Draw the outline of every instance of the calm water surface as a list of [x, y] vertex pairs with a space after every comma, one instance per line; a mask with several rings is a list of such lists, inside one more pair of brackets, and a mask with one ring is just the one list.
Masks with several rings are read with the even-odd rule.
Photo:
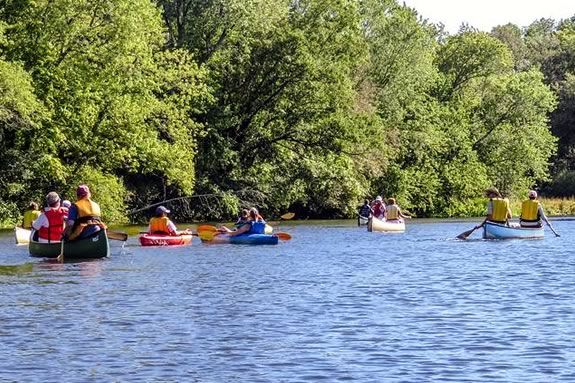
[[103, 260], [62, 264], [28, 257], [27, 248], [14, 246], [11, 232], [0, 233], [0, 382], [8, 382], [372, 382], [575, 382], [575, 221], [565, 220], [553, 222], [562, 237], [547, 236], [544, 240], [482, 241], [478, 232], [467, 241], [454, 240], [454, 236], [474, 226], [475, 222], [410, 222], [404, 234], [368, 233], [350, 221], [306, 223], [284, 223], [280, 230], [293, 234], [293, 240], [275, 246], [203, 245], [198, 242], [179, 248], [141, 248], [133, 235], [123, 248], [120, 242], [112, 242], [112, 257]]

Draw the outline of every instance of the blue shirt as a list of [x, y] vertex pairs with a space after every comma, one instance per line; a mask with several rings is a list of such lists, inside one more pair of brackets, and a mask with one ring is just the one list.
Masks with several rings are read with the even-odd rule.
[[[88, 225], [87, 227], [83, 229], [82, 233], [78, 236], [78, 239], [82, 238], [86, 238], [91, 236], [101, 230], [100, 226], [96, 225]], [[74, 225], [74, 223], [78, 218], [78, 210], [76, 205], [74, 204], [73, 203], [69, 209], [68, 216], [67, 225]]]

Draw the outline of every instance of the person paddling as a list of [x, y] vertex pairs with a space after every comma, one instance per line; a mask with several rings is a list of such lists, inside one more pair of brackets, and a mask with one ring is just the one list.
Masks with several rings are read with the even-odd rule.
[[559, 236], [550, 223], [544, 212], [542, 205], [538, 199], [538, 193], [534, 190], [530, 190], [528, 193], [528, 199], [523, 201], [522, 204], [521, 214], [519, 220], [520, 226], [529, 228], [538, 227], [542, 227], [542, 220], [546, 223], [556, 236]]
[[29, 230], [32, 228], [32, 224], [42, 213], [39, 209], [37, 203], [33, 202], [31, 202], [28, 207], [24, 214], [22, 222], [22, 228]]
[[68, 213], [68, 209], [60, 206], [60, 196], [55, 192], [50, 192], [46, 197], [46, 202], [47, 206], [38, 218], [32, 223], [32, 227], [37, 231], [38, 239], [37, 237], [38, 242], [46, 243], [57, 242], [61, 242], [64, 229], [65, 220]]
[[411, 218], [411, 216], [403, 214], [401, 211], [400, 207], [396, 204], [396, 202], [395, 198], [388, 198], [388, 203], [386, 207], [386, 214], [385, 216], [386, 220], [398, 220], [402, 218]]
[[78, 186], [76, 191], [77, 201], [70, 206], [68, 217], [67, 226], [65, 232], [65, 238], [70, 241], [89, 237], [107, 228], [101, 219], [101, 212], [100, 207], [96, 202], [91, 200], [91, 193], [89, 187], [84, 184]]
[[231, 230], [224, 226], [220, 227], [222, 234], [226, 234], [230, 236], [235, 236], [243, 234], [265, 234], [265, 227], [266, 223], [262, 216], [261, 216], [256, 208], [251, 208], [249, 211], [249, 217], [248, 221], [240, 227], [235, 230]]
[[358, 226], [362, 225], [361, 224], [362, 218], [365, 222], [366, 221], [372, 216], [373, 212], [373, 211], [369, 203], [369, 200], [365, 199], [364, 203], [360, 208], [358, 212]]
[[171, 211], [163, 206], [158, 206], [155, 211], [155, 215], [150, 220], [148, 228], [148, 234], [161, 234], [175, 236], [184, 234], [188, 234], [188, 230], [179, 231], [173, 222], [167, 216]]
[[486, 222], [491, 222], [508, 225], [508, 221], [512, 216], [508, 199], [504, 199], [496, 187], [490, 187], [485, 190], [485, 196], [489, 198], [487, 205], [487, 211], [486, 216], [482, 223], [469, 230], [462, 233], [456, 237], [460, 239], [465, 239], [471, 235], [476, 230], [484, 226]]
[[375, 200], [372, 204], [372, 216], [376, 218], [382, 220], [384, 219], [385, 215], [386, 208], [383, 202], [383, 198], [381, 196], [377, 196]]
[[502, 224], [508, 225], [509, 220], [512, 216], [511, 210], [509, 205], [509, 201], [506, 197], [504, 199], [496, 187], [491, 187], [486, 189], [485, 193], [489, 200], [487, 204], [487, 212], [486, 217], [481, 226], [487, 221]]

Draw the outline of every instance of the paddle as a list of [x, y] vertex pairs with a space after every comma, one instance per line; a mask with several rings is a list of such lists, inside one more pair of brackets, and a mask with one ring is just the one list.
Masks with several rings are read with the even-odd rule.
[[289, 234], [285, 232], [278, 232], [273, 234], [273, 235], [277, 236], [279, 239], [284, 240], [291, 240], [292, 238], [293, 237]]
[[286, 213], [280, 216], [281, 219], [285, 220], [289, 220], [295, 217], [295, 213], [289, 212], [287, 213]]
[[121, 232], [109, 231], [108, 229], [107, 234], [108, 238], [113, 240], [126, 241], [127, 241], [128, 237], [128, 234]]
[[476, 226], [473, 228], [458, 235], [456, 238], [464, 240], [468, 238], [474, 231], [482, 227], [483, 227], [483, 223], [480, 225]]
[[218, 230], [216, 226], [210, 225], [199, 225], [197, 228], [198, 233], [201, 232], [217, 232]]
[[64, 260], [64, 241], [62, 237], [61, 244], [61, 249], [60, 253], [56, 258], [58, 262], [63, 262]]
[[546, 221], [547, 224], [551, 230], [555, 235], [556, 237], [560, 237], [560, 236], [555, 230], [549, 221]]

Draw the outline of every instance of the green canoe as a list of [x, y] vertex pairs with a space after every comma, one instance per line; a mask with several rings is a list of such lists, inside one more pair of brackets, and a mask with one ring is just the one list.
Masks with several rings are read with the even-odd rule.
[[[110, 253], [108, 238], [105, 230], [102, 230], [93, 236], [88, 238], [68, 242], [64, 242], [64, 259], [87, 259], [108, 257]], [[62, 245], [59, 242], [55, 243], [42, 243], [32, 240], [29, 244], [29, 252], [31, 256], [38, 257], [56, 258], [60, 254]]]

